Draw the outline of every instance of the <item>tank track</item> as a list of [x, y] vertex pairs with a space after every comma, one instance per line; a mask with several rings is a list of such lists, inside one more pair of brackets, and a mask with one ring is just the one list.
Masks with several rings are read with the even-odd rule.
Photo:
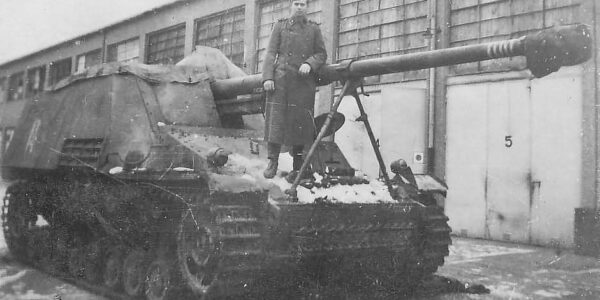
[[[335, 286], [358, 293], [365, 292], [365, 296], [372, 297], [373, 290], [382, 292], [382, 298], [391, 295], [408, 295], [441, 266], [448, 253], [448, 247], [451, 243], [448, 219], [438, 207], [424, 207], [410, 203], [405, 206], [401, 204], [394, 206], [410, 217], [396, 219], [391, 216], [389, 221], [381, 223], [361, 223], [358, 219], [354, 224], [346, 225], [334, 222], [330, 225], [301, 227], [293, 233], [304, 275], [308, 274], [318, 286]], [[320, 240], [325, 242], [315, 242], [314, 236], [321, 236]], [[334, 289], [336, 294], [339, 290]]]
[[[319, 227], [299, 227], [292, 234], [292, 240], [284, 243], [292, 247], [285, 251], [273, 251], [272, 228], [268, 228], [270, 219], [264, 201], [251, 193], [236, 198], [215, 194], [208, 197], [203, 188], [184, 186], [158, 186], [152, 183], [137, 186], [140, 198], [153, 194], [155, 199], [142, 199], [156, 204], [158, 198], [169, 204], [159, 208], [149, 233], [155, 233], [143, 243], [132, 243], [110, 234], [110, 229], [91, 232], [92, 239], [81, 238], [90, 232], [77, 232], [73, 225], [60, 223], [60, 219], [65, 217], [57, 208], [58, 202], [44, 200], [81, 195], [82, 186], [53, 184], [30, 181], [13, 184], [7, 189], [2, 212], [3, 228], [10, 251], [19, 261], [99, 294], [115, 299], [151, 299], [274, 298], [272, 293], [290, 292], [290, 287], [300, 291], [292, 291], [296, 296], [310, 294], [322, 287], [342, 286], [346, 289], [379, 289], [388, 294], [408, 293], [425, 277], [432, 274], [442, 265], [450, 243], [448, 220], [437, 207], [416, 208], [413, 219], [376, 225], [341, 225], [333, 223]], [[113, 197], [120, 195], [118, 185], [101, 182], [96, 185], [100, 197]], [[39, 227], [39, 215], [49, 223]], [[327, 238], [314, 239], [315, 234], [327, 235]], [[91, 191], [88, 184], [83, 191]]]
[[[32, 182], [22, 182], [11, 185], [7, 190], [2, 211], [3, 228], [10, 251], [18, 261], [86, 289], [113, 299], [157, 299], [222, 298], [239, 297], [250, 292], [250, 280], [264, 270], [263, 227], [259, 213], [261, 208], [258, 202], [247, 199], [232, 201], [224, 197], [211, 198], [209, 205], [197, 205], [201, 192], [198, 188], [178, 187], [160, 187], [166, 197], [177, 198], [178, 205], [170, 208], [169, 214], [178, 216], [176, 221], [157, 223], [164, 236], [151, 239], [147, 245], [134, 245], [108, 235], [98, 235], [98, 240], [84, 241], [75, 238], [71, 228], [57, 224], [47, 217], [48, 225], [35, 226], [39, 214], [46, 218], [44, 211], [35, 205], [45, 193], [49, 195], [58, 193], [44, 189], [47, 184]], [[184, 222], [179, 221], [193, 211], [205, 219], [199, 221], [214, 233], [214, 244], [218, 253], [215, 258], [219, 270], [207, 291], [200, 293], [190, 284], [183, 284], [191, 278], [185, 278], [177, 248], [173, 247], [179, 243]], [[71, 190], [57, 192], [76, 194]], [[204, 207], [208, 215], [202, 215]], [[100, 189], [111, 187], [102, 185]]]

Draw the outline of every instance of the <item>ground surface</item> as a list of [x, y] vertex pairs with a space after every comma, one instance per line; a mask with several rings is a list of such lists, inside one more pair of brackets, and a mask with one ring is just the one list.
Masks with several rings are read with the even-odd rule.
[[466, 282], [479, 283], [490, 289], [490, 294], [482, 295], [463, 294], [457, 295], [445, 294], [433, 298], [436, 299], [600, 299], [600, 259], [575, 255], [570, 251], [559, 251], [552, 249], [478, 240], [454, 238], [454, 244], [444, 266], [439, 270], [438, 274]]

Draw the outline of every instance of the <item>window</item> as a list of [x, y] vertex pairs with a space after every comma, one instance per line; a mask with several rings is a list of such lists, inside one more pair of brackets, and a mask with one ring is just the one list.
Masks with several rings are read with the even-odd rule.
[[109, 45], [107, 49], [107, 62], [122, 62], [139, 61], [139, 38], [135, 38], [129, 40], [114, 44]]
[[6, 101], [6, 94], [7, 90], [6, 85], [6, 77], [2, 77], [1, 79], [0, 77], [0, 103]]
[[27, 97], [33, 96], [39, 94], [44, 89], [46, 74], [46, 66], [41, 66], [36, 68], [30, 69], [27, 72]]
[[78, 72], [85, 69], [95, 65], [97, 65], [101, 63], [101, 49], [97, 49], [95, 50], [94, 50], [78, 56], [77, 59], [76, 71]]
[[[559, 1], [539, 0], [535, 1], [527, 0], [498, 0], [492, 1], [473, 0], [469, 1], [450, 1], [450, 47], [454, 47], [495, 41], [520, 37], [533, 32], [556, 25], [572, 24], [580, 21], [581, 6], [582, 0]], [[451, 66], [450, 69], [453, 74], [469, 74], [481, 72], [491, 72], [523, 69], [527, 66], [524, 57], [513, 57]]]
[[195, 45], [199, 45], [211, 47], [219, 49], [235, 64], [240, 67], [243, 67], [244, 49], [244, 37], [245, 11], [243, 6], [228, 10], [196, 21], [195, 35]]
[[176, 26], [153, 33], [148, 35], [147, 56], [146, 62], [149, 64], [175, 64], [184, 57], [185, 29], [185, 24], [181, 24]]
[[67, 58], [65, 59], [53, 62], [50, 65], [50, 80], [51, 84], [55, 84], [61, 80], [67, 77], [71, 74], [72, 60], [71, 58]]
[[[290, 4], [289, 0], [263, 0], [259, 5], [260, 18], [259, 22], [257, 50], [257, 65], [257, 72], [262, 71], [262, 64], [271, 33], [274, 25], [279, 19], [286, 18], [289, 16], [289, 10]], [[319, 23], [321, 22], [321, 0], [312, 0], [308, 2], [307, 13], [308, 18], [313, 21]], [[327, 2], [331, 0], [323, 0]]]
[[[338, 61], [381, 57], [414, 52], [420, 52], [428, 49], [429, 37], [424, 34], [429, 26], [428, 13], [428, 0], [400, 0], [396, 1], [382, 0], [369, 0], [365, 1], [347, 0], [340, 3], [339, 10], [340, 17], [337, 56]], [[426, 77], [425, 71], [410, 72], [369, 77], [367, 83], [379, 82], [400, 81], [406, 79], [421, 79]]]
[[13, 74], [9, 77], [8, 96], [7, 101], [11, 101], [15, 100], [22, 99], [24, 95], [24, 72], [18, 72], [20, 73]]

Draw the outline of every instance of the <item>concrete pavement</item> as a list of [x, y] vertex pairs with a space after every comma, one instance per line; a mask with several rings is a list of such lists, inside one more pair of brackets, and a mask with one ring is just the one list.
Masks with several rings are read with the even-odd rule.
[[596, 258], [575, 255], [569, 250], [562, 251], [553, 249], [482, 240], [453, 237], [453, 244], [450, 249], [450, 254], [444, 266], [440, 268], [437, 274], [471, 284], [482, 284], [490, 290], [489, 294], [478, 295], [468, 294], [446, 294], [421, 298], [442, 300], [459, 299], [600, 299], [600, 259]]

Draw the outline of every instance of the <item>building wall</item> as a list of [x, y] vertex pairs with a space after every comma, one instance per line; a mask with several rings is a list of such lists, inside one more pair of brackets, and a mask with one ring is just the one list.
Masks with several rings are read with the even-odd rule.
[[[594, 33], [598, 41], [598, 11], [596, 1], [576, 0], [563, 1], [551, 0], [475, 0], [453, 1], [415, 0], [313, 0], [310, 15], [320, 22], [329, 56], [329, 63], [402, 54], [513, 38], [550, 26], [580, 21], [595, 25]], [[401, 126], [409, 126], [390, 115], [390, 107], [410, 109], [427, 105], [427, 115], [414, 119], [428, 125], [419, 127], [425, 140], [423, 172], [428, 172], [444, 180], [452, 173], [447, 160], [448, 118], [455, 118], [447, 112], [448, 89], [460, 82], [466, 90], [476, 89], [479, 84], [515, 80], [529, 80], [523, 58], [516, 58], [370, 77], [365, 80], [367, 90], [373, 95], [362, 99], [386, 156], [386, 162], [396, 158], [395, 145], [411, 143], [411, 129], [402, 130]], [[77, 56], [101, 48], [103, 61], [107, 61], [107, 47], [137, 37], [139, 45], [139, 61], [146, 62], [148, 35], [181, 23], [185, 25], [184, 55], [193, 52], [196, 32], [195, 25], [197, 19], [225, 12], [229, 9], [244, 7], [244, 56], [242, 68], [249, 74], [260, 70], [261, 54], [273, 21], [284, 15], [287, 0], [191, 0], [178, 2], [27, 56], [0, 66], [0, 86], [4, 80], [4, 91], [10, 75], [43, 65], [49, 75], [51, 62], [66, 58], [71, 58], [74, 73]], [[575, 96], [581, 98], [581, 117], [571, 120], [581, 127], [579, 169], [576, 179], [579, 192], [572, 192], [569, 197], [576, 198], [575, 207], [597, 208], [600, 201], [600, 192], [597, 187], [600, 182], [600, 130], [598, 106], [599, 64], [596, 55], [593, 61], [586, 64], [577, 76], [581, 76], [582, 88]], [[366, 170], [371, 175], [378, 175], [378, 168], [374, 162], [369, 143], [364, 138], [364, 127], [350, 120], [346, 121], [358, 130], [342, 130], [335, 138], [349, 156], [356, 158], [355, 166]], [[0, 102], [0, 137], [6, 143], [26, 100], [6, 101], [5, 97]], [[341, 85], [319, 87], [315, 114], [327, 112]], [[344, 99], [341, 109], [350, 116], [356, 116], [356, 107], [352, 99]], [[447, 208], [451, 210], [453, 199], [449, 196]], [[418, 97], [414, 107], [410, 101], [410, 97]], [[509, 178], [509, 173], [500, 173], [500, 177]], [[401, 119], [402, 110], [394, 110]], [[405, 95], [402, 99], [392, 96], [396, 94]], [[362, 140], [360, 148], [353, 145]], [[423, 141], [414, 142], [422, 147]], [[425, 92], [414, 92], [415, 88]]]
[[[469, 236], [557, 246], [573, 246], [575, 238], [574, 221], [575, 208], [586, 207], [595, 208], [597, 183], [595, 173], [598, 157], [595, 133], [597, 108], [591, 107], [598, 100], [592, 95], [598, 90], [594, 83], [596, 62], [588, 62], [581, 68], [569, 68], [542, 79], [531, 79], [528, 72], [522, 72], [526, 66], [525, 58], [512, 58], [459, 65], [448, 68], [445, 83], [439, 84], [448, 103], [438, 105], [445, 113], [447, 126], [436, 132], [445, 136], [444, 156], [435, 162], [445, 164], [444, 175], [450, 189], [446, 203], [446, 210], [455, 233]], [[458, 46], [517, 37], [548, 27], [590, 20], [589, 14], [596, 9], [586, 1], [504, 1], [473, 1], [449, 1], [443, 9], [446, 15], [449, 33], [444, 42], [449, 46]]]

